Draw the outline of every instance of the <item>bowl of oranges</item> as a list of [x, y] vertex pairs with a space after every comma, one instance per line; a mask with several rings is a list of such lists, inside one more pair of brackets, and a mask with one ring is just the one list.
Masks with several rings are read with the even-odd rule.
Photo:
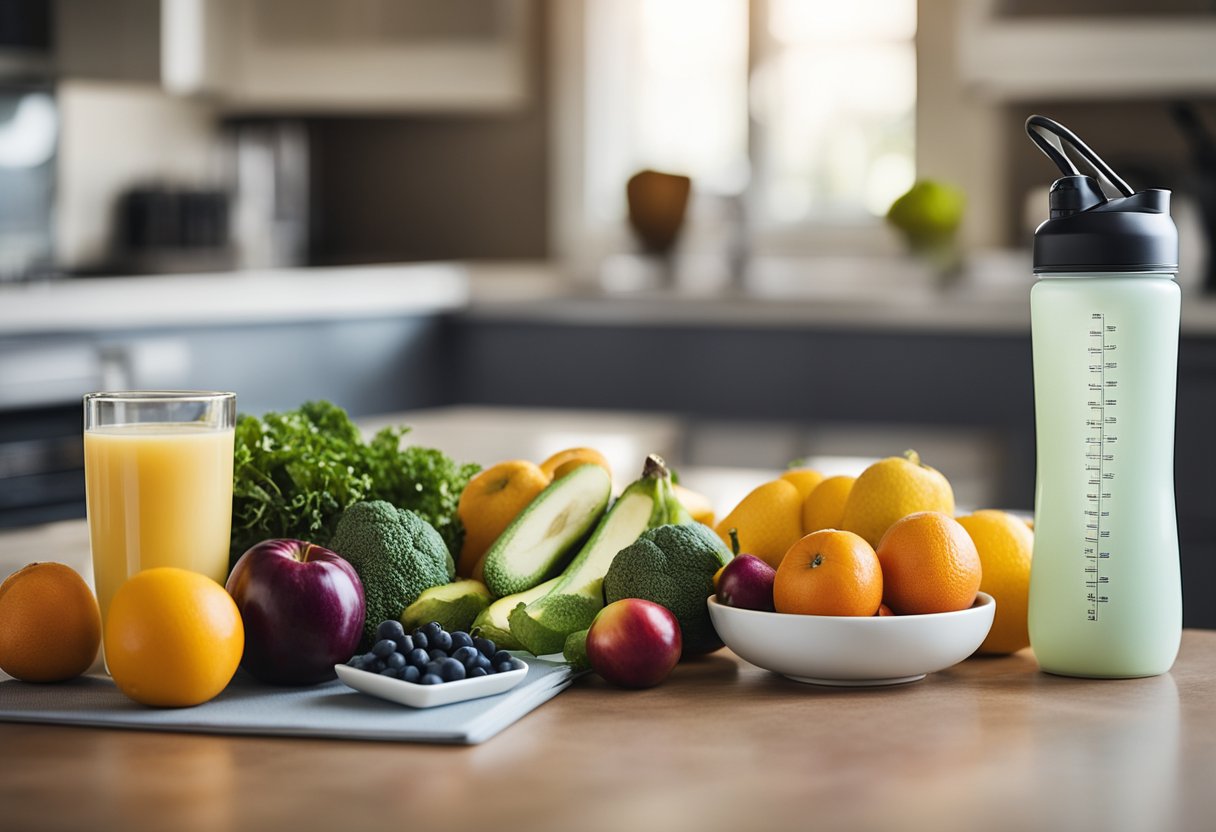
[[[722, 641], [743, 659], [797, 681], [829, 685], [887, 685], [914, 681], [962, 661], [975, 652], [1009, 653], [1026, 646], [1026, 592], [1033, 533], [1024, 520], [1003, 512], [986, 510], [955, 518], [952, 492], [946, 479], [911, 454], [874, 463], [859, 477], [824, 478], [806, 470], [789, 474], [754, 491], [719, 526], [718, 533], [735, 544], [736, 558], [715, 577], [716, 594], [708, 600], [709, 614]], [[801, 528], [793, 508], [801, 502]], [[774, 520], [793, 517], [781, 525]]]

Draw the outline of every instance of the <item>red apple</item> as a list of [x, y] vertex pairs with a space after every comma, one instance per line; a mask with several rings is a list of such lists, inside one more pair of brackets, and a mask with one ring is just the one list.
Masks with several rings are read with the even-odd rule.
[[663, 606], [646, 600], [627, 598], [609, 604], [598, 613], [587, 633], [586, 652], [593, 670], [606, 680], [621, 687], [642, 688], [655, 686], [664, 680], [679, 661], [682, 649], [682, 634], [676, 618]]
[[766, 611], [774, 611], [773, 589], [776, 572], [767, 562], [755, 556], [746, 554], [736, 556], [723, 569], [717, 585], [717, 600], [723, 604], [739, 608]]
[[334, 677], [333, 664], [346, 662], [358, 647], [365, 618], [365, 598], [363, 586], [353, 566], [329, 549], [299, 540], [273, 539], [256, 544], [242, 555], [229, 576], [225, 586], [237, 604], [245, 629], [245, 645], [241, 665], [262, 682], [289, 685], [314, 684]]

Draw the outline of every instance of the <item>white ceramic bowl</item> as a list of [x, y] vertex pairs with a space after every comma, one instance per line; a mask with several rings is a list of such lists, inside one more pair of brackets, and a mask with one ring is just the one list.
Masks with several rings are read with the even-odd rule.
[[889, 685], [915, 681], [955, 664], [971, 655], [985, 639], [992, 624], [996, 603], [991, 596], [980, 592], [973, 607], [962, 611], [922, 615], [870, 617], [809, 616], [742, 609], [719, 604], [712, 595], [708, 600], [708, 609], [716, 631], [729, 648], [746, 661], [800, 682], [836, 686]]

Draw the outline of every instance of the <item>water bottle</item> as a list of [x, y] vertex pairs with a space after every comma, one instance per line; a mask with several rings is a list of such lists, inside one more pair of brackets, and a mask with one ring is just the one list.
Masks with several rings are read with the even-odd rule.
[[[1035, 231], [1033, 269], [1038, 279], [1031, 292], [1032, 332], [1037, 451], [1034, 546], [1029, 597], [1029, 637], [1040, 667], [1049, 673], [1094, 678], [1150, 677], [1170, 670], [1182, 639], [1181, 587], [1173, 470], [1180, 293], [1177, 283], [1178, 235], [1169, 213], [1169, 190], [1134, 191], [1078, 137], [1051, 119], [1033, 115], [1025, 124], [1028, 134], [1064, 175], [1051, 186], [1049, 218]], [[1095, 178], [1081, 174], [1066, 153], [1065, 144], [1086, 160], [1115, 196], [1109, 198]]]

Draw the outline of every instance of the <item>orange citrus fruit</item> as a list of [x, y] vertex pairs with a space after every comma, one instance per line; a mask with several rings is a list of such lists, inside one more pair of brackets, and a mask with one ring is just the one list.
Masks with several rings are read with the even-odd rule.
[[[541, 463], [539, 467], [550, 480], [559, 478], [558, 470], [572, 461], [584, 464], [594, 464], [603, 467], [611, 477], [612, 472], [608, 461], [601, 453], [594, 449], [586, 447], [576, 447], [563, 450], [554, 454]], [[568, 473], [576, 466], [572, 466], [563, 473]]]
[[111, 603], [104, 629], [104, 654], [109, 671], [119, 689], [130, 698], [147, 706], [184, 707], [200, 704], [217, 696], [234, 676], [243, 653], [244, 629], [236, 604], [222, 586], [204, 575], [175, 567], [161, 567], [138, 572], [119, 587]]
[[86, 583], [75, 571], [63, 564], [50, 562], [29, 564], [11, 575], [0, 586], [0, 669], [17, 679], [29, 682], [56, 682], [73, 678], [85, 672], [95, 660], [101, 636], [101, 622], [97, 601]]
[[732, 528], [737, 529], [740, 551], [760, 557], [776, 569], [790, 547], [802, 537], [801, 520], [801, 501], [796, 487], [787, 480], [779, 479], [761, 485], [748, 494], [716, 527], [715, 531], [729, 548], [731, 544], [729, 533]]
[[458, 574], [462, 577], [471, 577], [478, 561], [522, 510], [550, 484], [552, 471], [547, 473], [530, 461], [513, 460], [499, 463], [477, 474], [467, 485], [460, 497], [457, 512], [465, 530], [465, 534], [458, 563]]
[[1034, 538], [1033, 533], [1023, 520], [1002, 511], [982, 510], [957, 519], [976, 545], [982, 567], [982, 577], [979, 589], [993, 596], [996, 601], [996, 612], [991, 630], [978, 650], [983, 653], [1008, 654], [1029, 646], [1028, 619], [1028, 600], [1031, 560]]
[[923, 465], [915, 451], [906, 451], [904, 457], [891, 457], [872, 464], [858, 477], [849, 494], [841, 520], [841, 528], [856, 532], [876, 548], [887, 529], [899, 519], [916, 512], [937, 511], [952, 516], [954, 509], [954, 499], [950, 484], [941, 473], [930, 467]]
[[797, 468], [788, 470], [779, 477], [790, 482], [799, 490], [800, 499], [804, 500], [824, 479], [824, 475], [818, 471], [808, 468]]
[[981, 561], [975, 545], [964, 528], [952, 518], [940, 512], [927, 511], [912, 514], [894, 523], [882, 538], [877, 550], [884, 577], [884, 602], [898, 615], [937, 613], [966, 609], [974, 603], [982, 575]]
[[878, 611], [874, 614], [879, 617], [887, 617], [894, 616], [893, 611], [885, 604], [880, 604]]
[[825, 479], [808, 494], [803, 503], [801, 512], [803, 532], [807, 534], [823, 529], [841, 528], [844, 507], [856, 478], [842, 475]]
[[783, 559], [774, 579], [774, 608], [779, 613], [838, 616], [874, 616], [878, 610], [883, 596], [883, 576], [875, 551], [863, 538], [851, 532], [835, 530], [821, 530], [801, 538], [792, 546]]

